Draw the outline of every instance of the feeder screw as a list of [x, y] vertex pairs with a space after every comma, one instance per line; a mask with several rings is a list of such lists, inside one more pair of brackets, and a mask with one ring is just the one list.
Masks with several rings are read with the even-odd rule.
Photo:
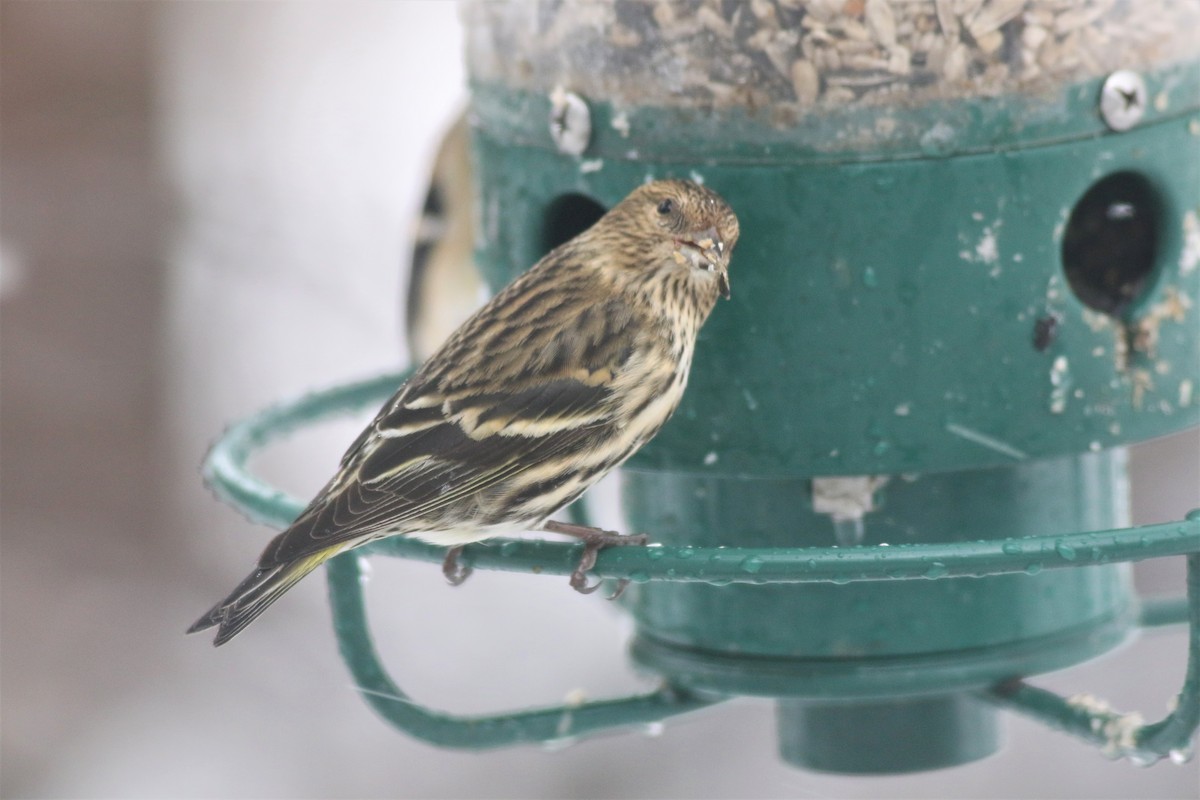
[[559, 152], [569, 155], [578, 156], [585, 151], [590, 140], [592, 129], [589, 107], [584, 99], [576, 93], [567, 91], [559, 85], [551, 94], [550, 133]]
[[1110, 74], [1105, 80], [1102, 87], [1099, 106], [1101, 116], [1108, 127], [1117, 132], [1128, 130], [1138, 123], [1144, 114], [1147, 103], [1147, 92], [1145, 82], [1139, 74], [1130, 70], [1119, 70]]

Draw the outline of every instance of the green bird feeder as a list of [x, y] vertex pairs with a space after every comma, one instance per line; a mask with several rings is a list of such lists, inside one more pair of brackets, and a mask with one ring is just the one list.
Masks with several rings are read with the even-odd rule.
[[[496, 289], [649, 178], [687, 177], [715, 188], [739, 214], [743, 233], [731, 266], [732, 301], [719, 306], [702, 332], [686, 396], [672, 421], [620, 473], [625, 531], [649, 533], [653, 546], [602, 551], [595, 573], [633, 581], [620, 602], [636, 624], [632, 661], [662, 679], [662, 690], [644, 696], [483, 717], [452, 717], [408, 701], [376, 657], [363, 611], [357, 552], [330, 562], [331, 595], [342, 652], [370, 704], [407, 733], [447, 746], [479, 748], [557, 739], [650, 722], [744, 695], [776, 698], [781, 757], [804, 769], [863, 774], [926, 770], [970, 762], [997, 751], [999, 709], [1028, 713], [1100, 746], [1107, 755], [1145, 762], [1186, 755], [1200, 720], [1200, 513], [1174, 523], [1128, 528], [1127, 445], [1200, 425], [1200, 66], [1194, 42], [1200, 11], [1196, 2], [819, 2], [549, 2], [469, 0], [464, 5], [477, 179], [478, 266]], [[1125, 642], [1142, 626], [1190, 623], [1187, 679], [1167, 719], [1147, 725], [1086, 695], [1061, 698], [1027, 684], [1025, 678], [1087, 661]], [[209, 458], [208, 478], [227, 499], [260, 519], [284, 526], [301, 506], [245, 471], [250, 452], [298, 424], [384, 399], [404, 377], [394, 375], [310, 396], [235, 425]], [[469, 546], [460, 560], [469, 566], [562, 575], [571, 572], [581, 545], [510, 540]], [[1169, 555], [1188, 558], [1188, 598], [1145, 603], [1133, 593], [1129, 562]], [[367, 553], [441, 561], [445, 551], [413, 541], [384, 540]]]

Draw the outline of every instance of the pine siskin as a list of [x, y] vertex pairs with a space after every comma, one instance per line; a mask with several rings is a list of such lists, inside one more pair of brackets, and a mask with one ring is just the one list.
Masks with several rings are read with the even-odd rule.
[[453, 548], [447, 562], [448, 577], [456, 550], [466, 543], [534, 529], [580, 536], [588, 545], [571, 584], [582, 592], [597, 549], [634, 538], [546, 520], [644, 445], [672, 415], [686, 387], [696, 336], [720, 295], [729, 296], [727, 265], [740, 231], [734, 213], [716, 193], [689, 181], [666, 180], [640, 186], [589, 229], [546, 255], [465, 322], [389, 401], [343, 456], [339, 471], [294, 522], [267, 546], [254, 572], [191, 627], [189, 633], [219, 625], [215, 645], [228, 641], [306, 574], [339, 553], [383, 537], [402, 534]]

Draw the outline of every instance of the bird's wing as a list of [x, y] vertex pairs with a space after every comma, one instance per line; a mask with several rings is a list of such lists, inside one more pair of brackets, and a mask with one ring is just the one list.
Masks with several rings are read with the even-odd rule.
[[577, 367], [553, 358], [529, 361], [556, 365], [552, 372], [514, 374], [511, 381], [447, 385], [445, 381], [423, 380], [420, 372], [383, 410], [343, 458], [341, 471], [293, 524], [268, 547], [259, 566], [285, 563], [341, 544], [355, 544], [368, 537], [437, 516], [449, 506], [475, 493], [488, 491], [528, 469], [598, 445], [618, 423], [612, 380], [639, 349], [633, 344], [609, 348], [608, 366]]

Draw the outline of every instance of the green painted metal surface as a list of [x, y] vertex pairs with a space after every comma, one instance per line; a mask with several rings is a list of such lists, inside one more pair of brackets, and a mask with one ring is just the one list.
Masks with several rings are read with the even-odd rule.
[[[804, 768], [823, 772], [870, 774], [875, 773], [894, 774], [938, 769], [986, 757], [998, 749], [1000, 742], [991, 707], [984, 700], [969, 694], [955, 694], [926, 698], [907, 698], [871, 703], [844, 703], [829, 705], [789, 700], [779, 702], [777, 714], [781, 756], [785, 761]], [[854, 742], [854, 748], [846, 748], [847, 742]]]
[[[1200, 553], [1193, 553], [1187, 557], [1188, 599], [1185, 616], [1190, 626], [1186, 674], [1182, 690], [1167, 704], [1173, 709], [1163, 720], [1143, 725], [1140, 715], [1120, 713], [1104, 702], [1088, 695], [1078, 695], [1065, 699], [1053, 693], [1016, 681], [999, 685], [984, 695], [995, 704], [1012, 709], [1098, 745], [1111, 757], [1126, 757], [1145, 766], [1165, 757], [1176, 763], [1185, 763], [1193, 754], [1195, 733], [1200, 724]], [[1200, 511], [1192, 511], [1189, 520], [1200, 520]], [[1175, 611], [1185, 610], [1177, 604], [1170, 603]]]
[[[709, 690], [757, 694], [855, 697], [984, 686], [1008, 676], [1049, 671], [1087, 659], [1117, 644], [1132, 618], [1132, 594], [1127, 570], [1120, 564], [1046, 573], [1041, 560], [1028, 558], [1020, 575], [853, 586], [714, 586], [652, 582], [632, 587], [627, 601], [638, 624], [639, 638], [633, 653], [643, 664]], [[862, 520], [864, 543], [879, 546], [998, 539], [1016, 540], [1047, 531], [1100, 530], [1119, 526], [1121, 510], [1112, 490], [1125, 488], [1123, 452], [1117, 451], [1003, 467], [898, 479], [881, 489], [886, 506]], [[816, 547], [835, 545], [834, 522], [813, 510], [808, 482], [726, 478], [639, 472], [624, 477], [621, 495], [633, 530], [650, 530], [663, 543], [707, 546]], [[1079, 558], [1073, 547], [1058, 543], [1055, 560]], [[947, 570], [943, 563], [931, 562], [925, 572], [936, 578]]]
[[[1112, 529], [1126, 522], [1125, 445], [1200, 424], [1200, 270], [1196, 269], [1200, 205], [1200, 67], [1185, 65], [1145, 76], [1155, 103], [1139, 126], [1118, 136], [1106, 132], [1096, 110], [1100, 81], [1064, 88], [1059, 97], [1017, 95], [902, 109], [830, 109], [783, 126], [739, 112], [706, 114], [687, 109], [621, 110], [629, 127], [612, 125], [613, 108], [592, 104], [594, 141], [579, 159], [555, 152], [546, 127], [548, 99], [486, 84], [472, 87], [484, 238], [477, 256], [497, 286], [538, 259], [554, 236], [552, 209], [574, 194], [610, 206], [647, 177], [688, 176], [718, 189], [740, 215], [743, 233], [731, 270], [734, 300], [718, 308], [702, 333], [690, 386], [675, 419], [627, 465], [621, 491], [626, 525], [687, 556], [690, 548], [760, 548], [766, 553], [844, 545], [835, 557], [853, 558], [847, 524], [878, 559], [885, 547], [995, 542], [1024, 557], [1021, 544], [1049, 532]], [[624, 601], [638, 625], [631, 655], [641, 665], [694, 690], [805, 699], [780, 701], [781, 748], [786, 760], [819, 769], [872, 772], [961, 763], [989, 753], [997, 740], [992, 710], [968, 695], [1009, 677], [1059, 669], [1106, 652], [1130, 635], [1138, 612], [1125, 565], [1043, 572], [1046, 558], [1025, 558], [1024, 573], [972, 579], [819, 585], [751, 585], [773, 580], [770, 557], [740, 561], [750, 578], [728, 587], [700, 560], [632, 575], [636, 583]], [[814, 476], [890, 475], [862, 521], [835, 520], [814, 504]], [[921, 744], [868, 754], [863, 731], [892, 731], [914, 708], [942, 721]], [[942, 561], [925, 561], [924, 577], [943, 578], [965, 549]], [[1050, 561], [1077, 561], [1081, 552], [1059, 538]], [[712, 584], [669, 580], [679, 574], [700, 575]], [[831, 724], [841, 707], [854, 725]], [[1116, 209], [1138, 223], [1119, 228]]]
[[380, 663], [370, 632], [361, 585], [362, 577], [357, 555], [333, 559], [328, 566], [331, 604], [340, 651], [364, 699], [389, 722], [433, 744], [448, 747], [483, 749], [517, 744], [563, 742], [603, 730], [662, 722], [666, 718], [698, 710], [718, 702], [722, 698], [704, 698], [672, 685], [644, 695], [604, 701], [593, 701], [504, 714], [465, 716], [436, 711], [416, 703], [393, 681]]
[[[1186, 65], [1147, 76], [1151, 95], [1162, 97], [1138, 128], [1106, 136], [1095, 108], [1100, 81], [1065, 88], [1060, 97], [1010, 96], [905, 109], [833, 109], [781, 126], [754, 116], [659, 109], [623, 110], [629, 127], [612, 125], [613, 108], [593, 104], [594, 141], [581, 158], [562, 156], [546, 138], [547, 99], [480, 84], [473, 92], [485, 238], [478, 256], [498, 285], [537, 259], [552, 236], [547, 209], [574, 193], [610, 206], [642, 179], [672, 175], [705, 180], [737, 209], [744, 231], [731, 274], [735, 300], [719, 308], [702, 333], [689, 390], [674, 421], [631, 461], [621, 484], [626, 527], [679, 547], [828, 547], [836, 543], [887, 546], [993, 540], [1013, 542], [1048, 532], [1111, 529], [1125, 522], [1124, 445], [1200, 423], [1200, 308], [1200, 272], [1193, 263], [1200, 180], [1200, 69]], [[1112, 565], [1048, 573], [1032, 558], [1024, 575], [845, 586], [721, 586], [654, 580], [633, 586], [625, 601], [638, 624], [632, 657], [675, 682], [706, 691], [862, 701], [845, 707], [854, 726], [829, 726], [837, 706], [781, 701], [781, 747], [786, 759], [818, 768], [871, 772], [913, 765], [962, 763], [988, 753], [997, 739], [990, 711], [977, 701], [944, 691], [979, 689], [1009, 676], [1044, 672], [1086, 660], [1115, 646], [1130, 633], [1137, 610], [1125, 567]], [[862, 733], [904, 723], [895, 698], [950, 712], [920, 752], [863, 753]], [[857, 521], [819, 513], [811, 477], [891, 475], [874, 496], [879, 508]], [[1112, 209], [1122, 202], [1143, 228], [1105, 231]], [[1122, 247], [1136, 233], [1149, 241], [1117, 261], [1096, 249]], [[1134, 279], [1099, 276], [1102, 270], [1145, 270]], [[1079, 552], [1059, 541], [1054, 558], [1073, 561]], [[941, 577], [950, 562], [927, 562], [926, 577]], [[742, 562], [757, 576], [769, 561]], [[969, 717], [966, 736], [952, 722]], [[703, 573], [696, 563], [672, 569]], [[1098, 211], [1082, 198], [1100, 196]]]
[[[603, 160], [603, 168], [582, 173], [580, 160], [494, 138], [485, 123], [477, 132], [483, 211], [489, 235], [479, 253], [481, 268], [499, 286], [542, 256], [546, 209], [563, 194], [580, 193], [610, 206], [648, 176], [699, 176], [728, 199], [741, 218], [742, 236], [731, 267], [732, 301], [720, 305], [702, 331], [688, 392], [673, 421], [631, 461], [631, 466], [713, 474], [798, 476], [897, 473], [972, 468], [1123, 445], [1200, 424], [1200, 307], [1200, 269], [1180, 270], [1200, 199], [1200, 115], [1192, 112], [1117, 135], [1092, 137], [1018, 150], [955, 157], [836, 163], [712, 163], [702, 151], [689, 163]], [[1097, 180], [1123, 171], [1145, 176], [1161, 199], [1159, 267], [1148, 290], [1123, 321], [1083, 306], [1067, 285], [1060, 262], [1063, 228], [1073, 206]], [[1039, 318], [1058, 318], [1056, 339], [1040, 353], [1032, 344]], [[1141, 324], [1154, 333], [1154, 352], [1127, 347]]]

